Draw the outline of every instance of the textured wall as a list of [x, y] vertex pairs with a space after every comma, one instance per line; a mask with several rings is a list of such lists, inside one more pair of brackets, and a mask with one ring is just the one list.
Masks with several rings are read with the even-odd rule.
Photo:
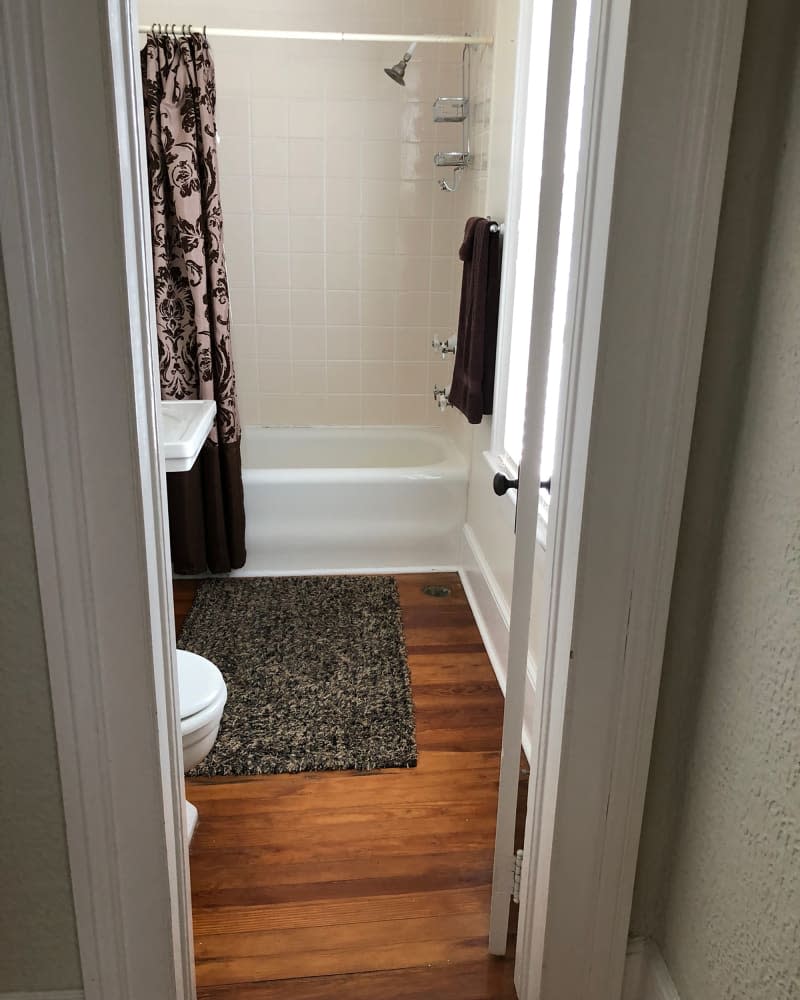
[[0, 688], [3, 692], [2, 725], [0, 729], [0, 816], [2, 820], [2, 847], [0, 859], [0, 992], [77, 988], [81, 982], [56, 751], [21, 432], [3, 269], [0, 259], [0, 424], [4, 428], [0, 438], [0, 601]]
[[783, 1000], [800, 997], [800, 657], [800, 333], [800, 76], [797, 4], [778, 0], [751, 6], [748, 17], [675, 581], [631, 930], [656, 937], [683, 1000]]

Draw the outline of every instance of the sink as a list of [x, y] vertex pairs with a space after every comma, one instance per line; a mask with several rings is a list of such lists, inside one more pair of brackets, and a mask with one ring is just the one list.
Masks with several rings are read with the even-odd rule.
[[194, 464], [213, 424], [216, 412], [216, 403], [212, 400], [185, 400], [183, 401], [161, 401], [161, 442], [167, 472], [187, 472]]

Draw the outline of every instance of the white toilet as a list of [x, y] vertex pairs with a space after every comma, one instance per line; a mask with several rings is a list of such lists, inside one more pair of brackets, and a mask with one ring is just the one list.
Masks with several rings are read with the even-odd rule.
[[[189, 651], [178, 649], [177, 654], [178, 689], [183, 750], [183, 767], [185, 772], [199, 765], [210, 751], [216, 739], [223, 711], [227, 698], [227, 689], [223, 676], [217, 667], [207, 659]], [[188, 839], [191, 840], [197, 821], [197, 808], [187, 801], [186, 810]]]

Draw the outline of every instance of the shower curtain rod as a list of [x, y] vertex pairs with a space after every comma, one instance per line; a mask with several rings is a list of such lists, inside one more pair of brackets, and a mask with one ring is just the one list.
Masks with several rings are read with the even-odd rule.
[[[303, 31], [260, 29], [246, 29], [202, 27], [184, 24], [179, 26], [173, 23], [163, 24], [156, 22], [161, 30], [170, 34], [182, 35], [187, 33], [186, 29], [192, 27], [210, 37], [225, 37], [330, 41], [360, 41], [381, 42], [455, 44], [472, 46], [493, 44], [493, 36], [450, 35], [444, 34], [379, 34], [317, 31]], [[146, 34], [152, 30], [152, 25], [139, 25], [139, 32]]]

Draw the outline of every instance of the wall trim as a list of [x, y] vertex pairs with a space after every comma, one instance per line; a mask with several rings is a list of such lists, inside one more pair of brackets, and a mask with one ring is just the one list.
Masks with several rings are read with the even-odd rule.
[[0, 1000], [84, 1000], [84, 994], [82, 990], [67, 990], [63, 991], [42, 991], [24, 992], [0, 993]]
[[[477, 538], [469, 525], [465, 524], [463, 529], [462, 564], [458, 571], [460, 579], [500, 688], [505, 696], [507, 674], [510, 624], [510, 608]], [[530, 653], [527, 661], [525, 705], [522, 739], [523, 749], [529, 762], [531, 757], [533, 714], [533, 702], [536, 686], [536, 668]]]
[[677, 989], [656, 943], [652, 939], [634, 938], [629, 940], [626, 961], [622, 1000], [680, 1000]]

